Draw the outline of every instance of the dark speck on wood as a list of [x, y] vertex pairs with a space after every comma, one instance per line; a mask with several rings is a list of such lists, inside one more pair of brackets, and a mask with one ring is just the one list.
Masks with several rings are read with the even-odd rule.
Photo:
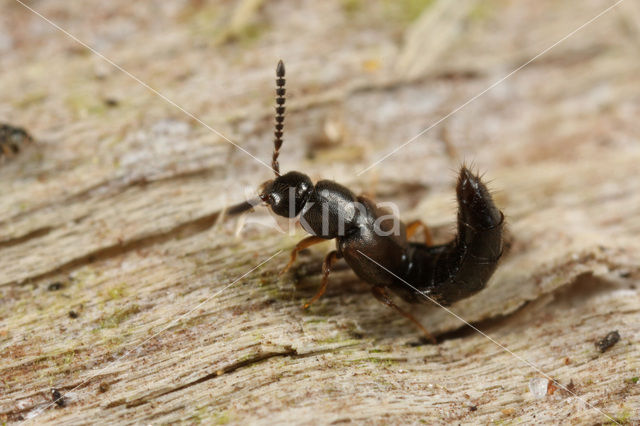
[[603, 353], [611, 347], [615, 345], [620, 339], [620, 335], [619, 335], [618, 331], [613, 331], [609, 333], [603, 338], [595, 342], [596, 349]]

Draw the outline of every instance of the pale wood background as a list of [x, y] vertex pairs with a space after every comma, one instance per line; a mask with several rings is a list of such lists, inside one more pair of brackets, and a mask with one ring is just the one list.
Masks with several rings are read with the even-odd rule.
[[[486, 290], [451, 309], [539, 370], [514, 357], [443, 310], [426, 304], [411, 309], [441, 341], [437, 346], [422, 344], [417, 329], [372, 298], [366, 285], [344, 267], [333, 275], [328, 293], [307, 312], [300, 307], [317, 289], [321, 261], [330, 244], [312, 248], [285, 277], [276, 276], [302, 232], [286, 236], [265, 225], [270, 217], [260, 210], [241, 219], [218, 222], [218, 211], [249, 196], [270, 171], [170, 103], [92, 53], [13, 0], [0, 1], [0, 120], [28, 128], [38, 142], [0, 169], [0, 420], [78, 424], [99, 421], [126, 423], [381, 423], [571, 423], [640, 423], [640, 309], [640, 54], [640, 3], [627, 0], [364, 174], [356, 173], [434, 123], [613, 4], [605, 0], [571, 1], [282, 1], [28, 2], [32, 7], [261, 160], [270, 161], [274, 66], [279, 57], [287, 61], [289, 104], [281, 168], [304, 170], [315, 179], [330, 178], [400, 206], [404, 220], [421, 218], [433, 226], [438, 241], [450, 239], [455, 215], [453, 186], [457, 168], [464, 159], [485, 173], [509, 224], [511, 249]], [[527, 384], [542, 372], [571, 388], [536, 399]], [[595, 350], [594, 340], [618, 329], [622, 340], [603, 355]], [[65, 394], [65, 408], [50, 406], [52, 387]], [[280, 250], [266, 265], [224, 288]]]

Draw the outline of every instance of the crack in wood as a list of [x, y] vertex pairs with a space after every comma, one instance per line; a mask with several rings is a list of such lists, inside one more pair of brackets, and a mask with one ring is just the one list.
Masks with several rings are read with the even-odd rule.
[[[20, 212], [3, 220], [0, 220], [0, 226], [10, 223], [18, 219], [32, 215], [40, 211], [57, 206], [62, 206], [81, 201], [87, 201], [93, 193], [99, 193], [101, 197], [122, 192], [132, 187], [142, 187], [153, 184], [176, 180], [207, 177], [220, 172], [217, 165], [211, 167], [197, 168], [193, 170], [186, 170], [177, 172], [167, 175], [161, 175], [154, 177], [144, 176], [133, 176], [127, 175], [103, 180], [79, 191], [71, 194], [59, 200], [44, 203], [36, 206], [28, 210]], [[100, 191], [106, 189], [111, 189], [101, 193]]]
[[12, 238], [5, 240], [0, 240], [0, 248], [5, 248], [21, 244], [28, 241], [28, 240], [40, 238], [48, 234], [55, 229], [55, 227], [49, 226], [45, 226], [33, 230], [21, 236]]
[[131, 401], [122, 400], [109, 404], [104, 408], [111, 408], [119, 405], [126, 404], [126, 408], [130, 408], [145, 404], [151, 400], [171, 393], [178, 392], [185, 389], [202, 383], [226, 374], [231, 373], [241, 368], [250, 366], [261, 363], [275, 357], [284, 357], [298, 354], [295, 349], [291, 348], [282, 352], [267, 352], [258, 354], [251, 358], [233, 363], [214, 372], [187, 383], [168, 389], [156, 391]]
[[156, 391], [130, 401], [122, 399], [107, 404], [104, 408], [113, 408], [124, 404], [128, 408], [133, 408], [150, 402], [154, 399], [173, 393], [178, 392], [185, 389], [205, 382], [214, 379], [223, 375], [232, 373], [241, 368], [248, 367], [261, 363], [273, 358], [280, 357], [305, 358], [356, 346], [362, 343], [352, 343], [346, 345], [325, 349], [320, 349], [300, 354], [295, 348], [291, 347], [284, 351], [265, 352], [257, 354], [250, 358], [235, 362], [229, 365], [190, 382], [174, 387], [167, 389]]
[[[5, 419], [11, 421], [21, 421], [25, 420], [23, 414], [28, 413], [36, 409], [53, 408], [54, 410], [57, 406], [51, 402], [51, 388], [49, 387], [37, 391], [14, 400], [16, 402], [35, 398], [39, 398], [41, 402], [34, 403], [27, 406], [22, 407], [0, 412], [0, 422]], [[71, 384], [64, 386], [56, 386], [55, 388], [62, 394], [63, 398], [68, 393], [80, 388], [86, 388], [91, 382], [82, 382]], [[93, 379], [102, 379], [114, 375], [111, 373], [102, 374], [92, 378]], [[110, 385], [118, 381], [117, 379], [107, 383]]]
[[64, 263], [51, 270], [17, 281], [13, 281], [0, 283], [0, 286], [13, 285], [18, 285], [28, 281], [32, 281], [46, 279], [61, 273], [87, 265], [99, 259], [102, 260], [111, 258], [131, 251], [141, 249], [153, 245], [162, 243], [172, 239], [179, 239], [189, 237], [205, 231], [212, 227], [216, 222], [221, 212], [222, 211], [218, 210], [189, 221], [180, 223], [166, 231], [148, 234], [121, 244], [110, 245], [93, 251]]

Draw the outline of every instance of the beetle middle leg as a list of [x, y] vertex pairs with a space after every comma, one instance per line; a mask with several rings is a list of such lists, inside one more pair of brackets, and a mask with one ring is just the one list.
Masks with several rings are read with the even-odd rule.
[[297, 253], [313, 245], [323, 242], [328, 240], [323, 238], [315, 236], [311, 236], [303, 239], [296, 244], [295, 248], [291, 251], [290, 260], [283, 270], [279, 274], [280, 276], [287, 272], [293, 264], [297, 257]]
[[325, 292], [328, 284], [328, 280], [331, 269], [333, 265], [336, 261], [342, 257], [336, 250], [332, 250], [325, 258], [322, 267], [323, 276], [322, 279], [321, 287], [313, 298], [302, 307], [307, 310], [310, 306], [310, 305], [319, 299]]
[[407, 312], [402, 309], [393, 302], [387, 293], [384, 287], [375, 286], [371, 289], [374, 297], [381, 302], [397, 311], [406, 318], [412, 321], [423, 333], [428, 340], [433, 344], [437, 344], [436, 340], [422, 325], [414, 316]]
[[424, 241], [427, 246], [432, 246], [433, 244], [432, 236], [429, 228], [423, 221], [419, 220], [415, 220], [407, 224], [406, 228], [407, 238], [411, 238], [420, 227], [424, 228], [423, 229], [424, 237]]

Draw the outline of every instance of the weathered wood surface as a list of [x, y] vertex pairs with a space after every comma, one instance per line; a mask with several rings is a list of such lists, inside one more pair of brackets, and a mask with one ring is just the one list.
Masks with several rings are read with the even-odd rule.
[[[289, 108], [281, 168], [306, 170], [313, 178], [331, 178], [399, 204], [404, 219], [421, 218], [433, 226], [439, 241], [450, 238], [454, 219], [453, 182], [462, 159], [485, 172], [509, 221], [510, 250], [486, 291], [451, 308], [514, 354], [510, 354], [442, 309], [425, 304], [412, 310], [442, 340], [437, 346], [421, 344], [416, 328], [369, 296], [368, 287], [345, 268], [332, 275], [329, 292], [306, 313], [300, 306], [314, 294], [327, 243], [302, 256], [292, 271], [279, 279], [288, 251], [303, 234], [283, 235], [264, 225], [270, 217], [260, 210], [243, 219], [218, 223], [218, 211], [249, 196], [271, 171], [14, 1], [3, 0], [0, 24], [0, 120], [29, 128], [38, 143], [0, 167], [0, 420], [79, 424], [97, 420], [112, 422], [298, 423], [368, 422], [501, 423], [640, 423], [640, 296], [640, 55], [640, 5], [627, 0], [481, 96], [365, 174], [356, 173], [434, 123], [611, 5], [611, 1], [557, 2], [434, 2], [418, 18], [417, 2], [324, 1], [320, 2], [156, 2], [34, 2], [32, 7], [261, 160], [270, 160], [274, 62], [280, 57], [287, 61]], [[530, 380], [547, 374], [568, 388], [536, 399], [527, 386]], [[602, 355], [594, 349], [594, 340], [618, 329], [621, 341]], [[52, 387], [63, 392], [66, 407], [51, 406]], [[257, 270], [242, 276], [276, 253], [280, 253]]]

